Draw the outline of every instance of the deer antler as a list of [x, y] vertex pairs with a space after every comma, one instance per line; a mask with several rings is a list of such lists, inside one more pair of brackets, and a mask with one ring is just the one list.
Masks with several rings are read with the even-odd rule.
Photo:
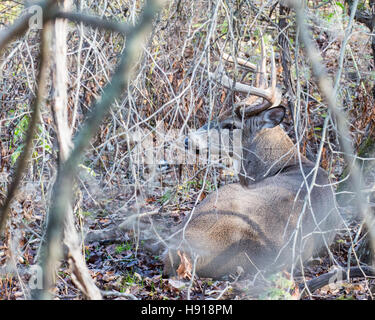
[[256, 82], [255, 85], [257, 87], [264, 89], [265, 87], [267, 77], [266, 68], [266, 56], [264, 53], [264, 46], [265, 48], [264, 42], [263, 35], [261, 38], [261, 58], [260, 62], [257, 66]]
[[[240, 118], [242, 115], [246, 118], [259, 113], [267, 109], [280, 104], [281, 100], [281, 93], [276, 86], [277, 81], [276, 76], [276, 71], [274, 53], [271, 47], [271, 87], [264, 89], [265, 95], [259, 95], [255, 93], [249, 93], [256, 97], [261, 97], [264, 99], [263, 102], [254, 105], [254, 97], [251, 97], [237, 104], [235, 111]], [[265, 86], [265, 81], [259, 80], [259, 86], [261, 87]], [[262, 66], [260, 69], [260, 79], [262, 78], [262, 74], [266, 74], [262, 70]], [[262, 60], [261, 64], [265, 63]]]
[[[263, 37], [261, 37], [261, 60], [257, 67], [258, 72], [257, 73], [255, 87], [234, 81], [222, 72], [222, 68], [218, 68], [216, 73], [209, 72], [209, 76], [225, 87], [231, 90], [251, 95], [252, 96], [240, 102], [235, 105], [235, 111], [239, 117], [249, 117], [259, 113], [275, 105], [281, 104], [281, 94], [276, 85], [277, 80], [276, 77], [276, 71], [274, 53], [271, 46], [271, 87], [266, 88], [267, 77], [266, 68], [266, 57], [264, 53], [264, 44]], [[222, 54], [223, 57], [230, 62], [234, 61], [233, 58], [228, 59], [230, 55]], [[248, 63], [245, 59], [236, 59], [239, 64], [243, 62]], [[254, 104], [259, 97], [263, 99], [262, 103]], [[250, 67], [248, 68], [253, 70], [255, 69]]]
[[219, 43], [218, 43], [216, 48], [218, 55], [228, 62], [232, 63], [236, 63], [240, 66], [251, 71], [256, 72], [257, 70], [257, 65], [245, 59], [238, 57], [235, 59], [230, 55], [226, 53], [220, 48], [221, 44]]
[[[243, 67], [251, 70], [252, 71], [256, 71], [257, 69], [257, 65], [250, 62], [244, 59], [237, 57], [236, 59], [238, 64]], [[219, 50], [220, 55], [224, 58], [223, 59], [231, 63], [235, 63], [235, 61], [232, 56], [224, 52], [220, 52]]]

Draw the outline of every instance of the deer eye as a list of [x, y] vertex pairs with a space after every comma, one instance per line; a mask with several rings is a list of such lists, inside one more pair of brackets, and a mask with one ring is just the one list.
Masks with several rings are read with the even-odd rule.
[[226, 122], [228, 123], [225, 123], [221, 125], [221, 129], [227, 129], [231, 130], [240, 129], [242, 128], [238, 126], [239, 125], [234, 122], [230, 123], [231, 122]]
[[220, 128], [225, 129], [234, 129], [234, 124], [226, 123], [228, 124], [225, 124]]

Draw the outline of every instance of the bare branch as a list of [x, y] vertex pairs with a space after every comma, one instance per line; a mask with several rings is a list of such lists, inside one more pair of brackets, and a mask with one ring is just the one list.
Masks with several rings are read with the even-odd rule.
[[91, 26], [91, 27], [109, 30], [115, 32], [123, 34], [127, 34], [130, 30], [130, 26], [119, 22], [88, 15], [80, 13], [70, 12], [59, 11], [54, 14], [54, 18], [64, 18], [79, 23], [83, 23]]

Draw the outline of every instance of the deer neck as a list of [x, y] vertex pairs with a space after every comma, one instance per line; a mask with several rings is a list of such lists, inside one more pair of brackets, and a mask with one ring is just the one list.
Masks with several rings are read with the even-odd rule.
[[[243, 151], [241, 168], [239, 177], [241, 184], [246, 186], [253, 183], [274, 175], [298, 163], [297, 150], [292, 141], [283, 130], [280, 126], [259, 131], [249, 144], [248, 137], [244, 136], [242, 138], [242, 143]], [[302, 162], [306, 159], [301, 155], [303, 157]]]

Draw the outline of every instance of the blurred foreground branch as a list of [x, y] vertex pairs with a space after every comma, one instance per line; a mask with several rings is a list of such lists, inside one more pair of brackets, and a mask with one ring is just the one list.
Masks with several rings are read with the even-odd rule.
[[[69, 156], [72, 147], [71, 132], [68, 121], [68, 113], [69, 109], [68, 104], [68, 73], [67, 58], [68, 54], [67, 45], [67, 19], [56, 19], [52, 25], [53, 33], [53, 52], [54, 62], [52, 68], [53, 82], [54, 88], [52, 110], [55, 123], [59, 147], [59, 164], [62, 165]], [[84, 294], [87, 299], [101, 299], [101, 295], [92, 278], [86, 265], [84, 257], [82, 253], [81, 242], [75, 227], [75, 219], [73, 207], [70, 203], [65, 214], [64, 235], [64, 243], [68, 248], [67, 258], [70, 268], [72, 280], [76, 286]], [[72, 6], [72, 0], [66, 0], [61, 3], [61, 10], [69, 10]], [[53, 273], [48, 277], [54, 278], [54, 270], [49, 270]]]
[[119, 64], [114, 74], [111, 82], [104, 88], [102, 97], [93, 107], [90, 115], [86, 120], [75, 141], [74, 147], [66, 162], [60, 165], [56, 181], [54, 186], [48, 218], [45, 242], [43, 244], [40, 265], [43, 271], [43, 289], [34, 291], [33, 297], [45, 299], [49, 297], [49, 290], [53, 285], [51, 278], [47, 276], [55, 270], [61, 257], [62, 249], [61, 245], [65, 216], [69, 209], [73, 196], [72, 192], [74, 179], [77, 167], [85, 151], [91, 140], [97, 131], [101, 122], [109, 111], [114, 100], [119, 97], [128, 84], [134, 64], [141, 51], [143, 41], [148, 34], [151, 27], [153, 18], [160, 9], [163, 1], [149, 0], [146, 4], [138, 23], [130, 29], [125, 48], [121, 56]]
[[[350, 166], [351, 177], [356, 195], [356, 203], [359, 211], [364, 219], [369, 231], [371, 244], [373, 248], [375, 247], [374, 220], [362, 190], [361, 182], [362, 180], [361, 173], [355, 160], [355, 154], [353, 149], [346, 117], [342, 109], [338, 107], [336, 97], [337, 87], [333, 87], [332, 83], [325, 68], [321, 62], [320, 54], [314, 45], [308, 30], [305, 19], [306, 15], [303, 7], [299, 5], [301, 1], [294, 1], [293, 6], [296, 11], [297, 23], [299, 28], [300, 40], [305, 45], [305, 51], [311, 63], [313, 73], [316, 78], [320, 90], [327, 103], [328, 108], [331, 114], [331, 118], [335, 120], [337, 127], [337, 132], [346, 163]], [[357, 1], [353, 4], [356, 5]]]

